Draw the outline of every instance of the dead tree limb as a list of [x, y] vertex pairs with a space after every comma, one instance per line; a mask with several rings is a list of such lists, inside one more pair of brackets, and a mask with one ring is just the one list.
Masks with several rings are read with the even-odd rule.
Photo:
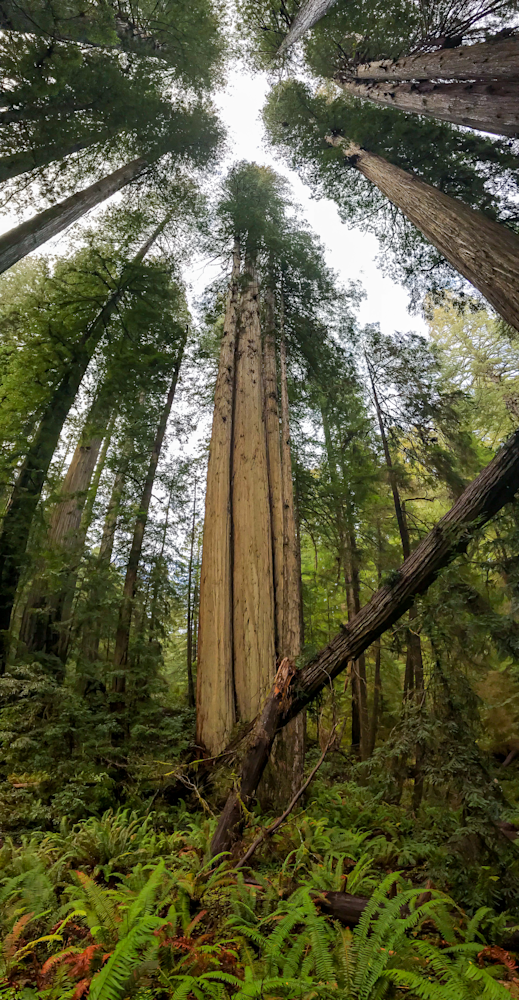
[[370, 601], [314, 659], [297, 672], [289, 660], [284, 660], [279, 668], [273, 687], [255, 724], [249, 749], [243, 761], [240, 788], [229, 795], [212, 842], [213, 856], [229, 849], [241, 825], [242, 806], [249, 807], [267, 762], [276, 733], [309, 704], [340, 673], [411, 607], [416, 596], [426, 591], [442, 568], [458, 554], [465, 551], [476, 530], [490, 520], [504, 505], [512, 500], [519, 487], [519, 431], [516, 431], [491, 462], [467, 488], [450, 509], [405, 561], [391, 583], [381, 587]]

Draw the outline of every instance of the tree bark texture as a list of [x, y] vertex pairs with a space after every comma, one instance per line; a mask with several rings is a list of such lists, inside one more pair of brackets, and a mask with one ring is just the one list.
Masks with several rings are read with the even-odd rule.
[[335, 77], [338, 83], [348, 80], [432, 80], [436, 79], [449, 80], [500, 80], [504, 81], [519, 80], [519, 36], [513, 36], [508, 38], [411, 55], [395, 60], [383, 60], [359, 65], [350, 71], [346, 68]]
[[194, 491], [193, 510], [188, 571], [187, 618], [187, 646], [186, 653], [187, 659], [188, 701], [189, 707], [194, 708], [196, 703], [193, 676], [193, 633], [194, 619], [193, 594], [192, 587], [193, 583], [194, 551], [196, 524], [196, 515], [197, 483], [195, 478]]
[[423, 234], [440, 251], [453, 267], [477, 288], [504, 319], [515, 329], [519, 329], [519, 236], [501, 224], [495, 222], [482, 213], [447, 195], [377, 155], [369, 152], [342, 138], [328, 137], [328, 143], [343, 148], [347, 160], [379, 189]]
[[284, 538], [284, 514], [281, 457], [280, 426], [279, 416], [274, 293], [269, 288], [265, 294], [265, 332], [263, 344], [263, 362], [264, 416], [267, 447], [269, 493], [272, 534], [272, 547], [276, 636], [276, 656], [282, 656], [283, 628]]
[[28, 254], [65, 229], [84, 215], [92, 208], [101, 203], [139, 176], [148, 164], [146, 159], [139, 157], [81, 191], [71, 196], [16, 227], [0, 237], [0, 273], [6, 270]]
[[249, 720], [256, 716], [273, 680], [276, 664], [272, 547], [266, 438], [264, 418], [262, 372], [262, 349], [258, 282], [251, 268], [241, 302], [236, 359], [234, 425], [232, 471], [233, 610], [233, 640], [234, 682], [238, 719]]
[[280, 55], [299, 40], [307, 31], [323, 17], [337, 0], [303, 0], [287, 35], [279, 48], [278, 55]]
[[138, 571], [142, 550], [142, 546], [156, 473], [167, 425], [174, 399], [187, 336], [187, 328], [180, 346], [171, 384], [159, 421], [138, 511], [127, 566], [122, 599], [116, 636], [113, 662], [115, 671], [113, 689], [116, 694], [123, 694], [126, 689], [126, 668], [128, 661], [129, 638]]
[[420, 82], [384, 83], [343, 80], [339, 82], [342, 89], [352, 96], [380, 105], [393, 107], [408, 113], [415, 113], [499, 135], [515, 138], [519, 136], [519, 82], [463, 82], [441, 83], [428, 81]]
[[38, 428], [22, 465], [3, 520], [0, 538], [0, 674], [4, 672], [10, 642], [9, 629], [16, 592], [24, 563], [26, 549], [33, 518], [38, 504], [45, 479], [64, 424], [94, 352], [119, 302], [130, 284], [133, 273], [133, 267], [141, 262], [172, 215], [168, 214], [135, 256], [130, 267], [94, 321], [88, 326], [74, 350], [68, 369], [53, 394], [43, 414]]
[[239, 283], [240, 257], [235, 247], [233, 273], [228, 293], [217, 380], [215, 390], [213, 419], [207, 477], [200, 588], [197, 688], [197, 742], [214, 754], [220, 752], [228, 742], [236, 719], [233, 670], [232, 601], [231, 485], [238, 305], [240, 296]]
[[250, 737], [250, 746], [243, 763], [239, 790], [231, 794], [222, 813], [212, 844], [213, 855], [229, 849], [242, 817], [242, 802], [246, 808], [251, 802], [269, 756], [272, 743], [277, 731], [314, 699], [339, 674], [407, 611], [416, 597], [427, 589], [443, 567], [467, 547], [476, 528], [486, 523], [507, 503], [512, 500], [519, 487], [519, 432], [516, 432], [490, 463], [466, 489], [453, 506], [420, 543], [402, 566], [392, 586], [386, 585], [380, 588], [354, 619], [305, 667], [297, 672], [284, 660], [278, 671], [274, 684]]

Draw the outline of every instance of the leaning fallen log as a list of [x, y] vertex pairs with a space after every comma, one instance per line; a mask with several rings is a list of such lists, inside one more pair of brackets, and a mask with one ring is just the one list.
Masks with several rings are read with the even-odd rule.
[[291, 661], [284, 660], [278, 671], [273, 687], [253, 729], [248, 750], [244, 758], [239, 789], [229, 795], [211, 845], [213, 856], [229, 850], [240, 829], [245, 810], [249, 808], [269, 757], [273, 741], [278, 731], [301, 711], [347, 667], [348, 663], [357, 659], [378, 637], [395, 623], [412, 605], [416, 596], [426, 591], [443, 567], [461, 552], [465, 551], [476, 530], [487, 522], [507, 503], [511, 501], [519, 488], [519, 430], [500, 450], [492, 461], [466, 489], [453, 506], [406, 560], [390, 582], [379, 589], [371, 600], [323, 651], [298, 672]]

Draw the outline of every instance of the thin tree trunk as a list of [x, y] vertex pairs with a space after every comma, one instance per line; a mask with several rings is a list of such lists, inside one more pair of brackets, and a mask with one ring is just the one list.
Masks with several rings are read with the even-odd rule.
[[[351, 745], [353, 752], [359, 756], [361, 760], [366, 760], [368, 753], [368, 741], [367, 688], [365, 658], [363, 653], [357, 662], [353, 663], [351, 677]], [[342, 503], [337, 507], [337, 529], [339, 538], [340, 556], [344, 571], [345, 588], [348, 613], [348, 621], [352, 621], [360, 608], [360, 595], [359, 572], [356, 560], [356, 542], [354, 532], [348, 529], [343, 514]], [[325, 441], [332, 484], [335, 490], [337, 504], [342, 491], [339, 481], [336, 458], [326, 407], [322, 405], [321, 409]]]
[[283, 53], [296, 42], [315, 24], [321, 19], [334, 4], [337, 0], [303, 0], [287, 35], [279, 48], [278, 55]]
[[350, 95], [379, 105], [393, 107], [408, 113], [414, 113], [503, 136], [515, 138], [519, 136], [519, 81], [510, 83], [490, 82], [465, 82], [439, 83], [427, 81], [422, 82], [382, 83], [371, 82], [341, 81], [339, 85]]
[[195, 691], [193, 679], [193, 615], [192, 592], [194, 550], [196, 523], [196, 492], [197, 482], [195, 478], [194, 491], [192, 522], [188, 571], [188, 589], [187, 612], [187, 668], [188, 690], [188, 703], [189, 707], [194, 708], [196, 703], [195, 698]]
[[52, 145], [45, 145], [32, 149], [0, 157], [0, 183], [37, 168], [42, 168], [55, 161], [59, 161], [71, 155], [87, 148], [107, 141], [117, 133], [118, 129], [112, 128], [91, 133], [72, 142], [64, 143], [60, 146]]
[[214, 408], [207, 477], [200, 588], [199, 632], [197, 682], [197, 743], [214, 754], [220, 752], [229, 740], [235, 721], [233, 666], [232, 609], [231, 487], [237, 329], [238, 287], [240, 266], [239, 245], [235, 245], [233, 271], [228, 293], [217, 380], [215, 389]]
[[[397, 479], [390, 451], [381, 408], [371, 366], [365, 354], [366, 363], [368, 368], [383, 448], [394, 501], [395, 512], [401, 540], [403, 559], [407, 559], [411, 551], [410, 539], [405, 509], [400, 498]], [[423, 665], [420, 635], [414, 630], [414, 624], [417, 618], [416, 608], [412, 606], [409, 610], [409, 626], [407, 630], [407, 639], [406, 662], [404, 681], [404, 702], [415, 697], [421, 702], [423, 694]]]
[[447, 195], [377, 155], [369, 152], [345, 139], [330, 136], [327, 140], [331, 145], [341, 147], [349, 162], [381, 190], [444, 256], [450, 263], [482, 293], [501, 316], [514, 328], [519, 329], [519, 236], [501, 224], [493, 221], [482, 213]]
[[137, 581], [137, 576], [142, 550], [142, 546], [156, 472], [166, 429], [174, 398], [187, 336], [187, 327], [179, 350], [172, 381], [160, 418], [151, 454], [146, 478], [140, 502], [128, 560], [115, 643], [114, 656], [113, 660], [115, 671], [113, 690], [118, 695], [124, 694], [126, 687], [126, 669], [128, 661], [128, 653], [131, 621]]
[[233, 659], [237, 717], [242, 721], [249, 721], [255, 717], [272, 683], [276, 661], [271, 525], [270, 518], [267, 458], [263, 403], [262, 370], [262, 353], [258, 282], [251, 269], [248, 274], [248, 283], [242, 294], [236, 361], [236, 379], [232, 471], [233, 608]]
[[417, 595], [423, 593], [436, 578], [440, 570], [458, 554], [465, 551], [473, 535], [475, 526], [479, 528], [490, 520], [504, 505], [512, 500], [519, 486], [519, 432], [516, 432], [490, 463], [466, 489], [450, 510], [420, 543], [402, 566], [392, 586], [386, 585], [380, 588], [352, 622], [319, 654], [301, 670], [295, 671], [284, 661], [279, 669], [273, 686], [254, 728], [242, 767], [240, 787], [237, 793], [231, 794], [221, 815], [211, 847], [213, 856], [229, 848], [242, 819], [242, 806], [249, 807], [269, 756], [273, 740], [277, 732], [310, 703], [337, 676], [408, 610]]
[[142, 174], [149, 162], [144, 158], [139, 157], [81, 191], [71, 196], [12, 229], [0, 237], [0, 273], [6, 270], [28, 254], [61, 232], [84, 215], [92, 208], [101, 203]]
[[432, 80], [436, 79], [451, 80], [500, 80], [504, 81], [519, 80], [519, 40], [517, 36], [492, 41], [406, 56], [394, 61], [384, 60], [357, 65], [351, 72], [346, 69], [337, 74], [336, 80], [340, 83], [350, 79], [367, 80]]
[[94, 321], [88, 326], [74, 350], [74, 355], [62, 380], [55, 390], [43, 414], [37, 431], [22, 465], [3, 520], [0, 538], [0, 674], [4, 673], [10, 638], [9, 633], [12, 610], [25, 556], [31, 526], [48, 470], [64, 424], [94, 352], [120, 300], [129, 286], [135, 265], [141, 262], [171, 216], [169, 213], [136, 255], [131, 266]]
[[267, 449], [269, 493], [272, 534], [272, 543], [274, 582], [274, 595], [276, 630], [276, 657], [282, 656], [283, 633], [284, 521], [279, 413], [278, 404], [278, 386], [276, 352], [274, 292], [269, 288], [265, 294], [265, 333], [263, 343], [263, 367], [264, 415]]

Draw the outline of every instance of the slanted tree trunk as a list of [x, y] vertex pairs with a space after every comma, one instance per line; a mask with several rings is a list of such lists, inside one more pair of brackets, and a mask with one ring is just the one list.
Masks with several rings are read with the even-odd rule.
[[233, 678], [231, 488], [237, 329], [237, 312], [239, 300], [239, 276], [240, 266], [239, 245], [235, 245], [233, 271], [228, 293], [217, 380], [215, 390], [212, 430], [208, 465], [201, 569], [197, 685], [197, 742], [214, 754], [221, 751], [228, 741], [235, 721], [234, 682]]
[[447, 195], [379, 156], [361, 148], [347, 139], [329, 136], [327, 142], [342, 149], [349, 163], [380, 189], [445, 257], [454, 267], [482, 293], [501, 316], [515, 329], [519, 329], [519, 236], [501, 224], [493, 221], [482, 213]]
[[48, 594], [48, 581], [43, 581], [32, 589], [25, 607], [19, 637], [29, 651], [63, 652], [54, 648], [58, 637], [54, 626], [61, 620], [60, 609], [65, 609], [72, 576], [75, 584], [77, 556], [82, 549], [82, 542], [78, 534], [87, 493], [98, 458], [104, 434], [99, 425], [99, 417], [106, 416], [100, 412], [100, 404], [106, 402], [99, 397], [94, 402], [87, 417], [81, 437], [76, 448], [60, 491], [61, 495], [52, 513], [46, 540], [46, 547], [53, 558], [59, 552], [67, 564], [59, 575], [63, 585], [57, 592]]
[[339, 83], [348, 80], [429, 80], [440, 79], [444, 80], [503, 81], [519, 80], [519, 36], [512, 37], [474, 44], [405, 56], [397, 60], [383, 60], [358, 65], [350, 72], [347, 68], [339, 73], [335, 79]]
[[197, 482], [195, 478], [194, 489], [193, 509], [188, 570], [187, 618], [187, 659], [188, 701], [189, 707], [195, 708], [195, 691], [193, 679], [193, 631], [194, 623], [192, 591], [193, 579], [195, 535], [196, 531], [196, 518]]
[[296, 42], [315, 24], [323, 17], [337, 0], [303, 0], [287, 35], [279, 48], [278, 55], [283, 53]]
[[249, 720], [255, 717], [271, 685], [276, 669], [272, 548], [266, 439], [264, 417], [262, 375], [262, 350], [258, 283], [252, 268], [248, 267], [248, 282], [242, 294], [236, 360], [236, 378], [232, 470], [233, 607], [233, 639], [234, 681], [238, 719]]
[[242, 820], [242, 806], [249, 807], [266, 764], [275, 734], [313, 700], [337, 676], [408, 610], [417, 595], [423, 593], [437, 577], [439, 571], [458, 554], [466, 550], [475, 528], [487, 523], [504, 505], [512, 500], [519, 487], [519, 430], [509, 440], [492, 461], [466, 489], [450, 510], [420, 543], [402, 566], [393, 584], [382, 586], [348, 626], [319, 654], [301, 670], [295, 672], [285, 661], [280, 667], [273, 686], [251, 735], [248, 749], [243, 762], [239, 790], [231, 794], [221, 815], [212, 844], [213, 856], [229, 848]]
[[116, 695], [123, 695], [126, 690], [126, 680], [130, 631], [137, 580], [137, 576], [142, 550], [142, 546], [156, 472], [168, 421], [174, 398], [187, 336], [187, 328], [180, 346], [171, 384], [160, 418], [151, 454], [134, 530], [127, 566], [115, 643], [114, 658], [114, 671], [113, 690]]
[[385, 83], [342, 80], [338, 83], [343, 90], [352, 96], [383, 106], [389, 106], [410, 113], [415, 113], [503, 136], [519, 137], [519, 82], [464, 82], [438, 83], [429, 81], [419, 82]]
[[60, 161], [73, 154], [81, 151], [93, 145], [102, 143], [107, 141], [117, 133], [118, 129], [112, 128], [90, 133], [72, 142], [63, 142], [60, 146], [48, 144], [6, 156], [0, 157], [0, 183], [37, 168], [42, 168], [55, 161]]
[[139, 157], [81, 191], [71, 196], [12, 229], [0, 237], [0, 273], [6, 270], [28, 254], [65, 229], [84, 215], [92, 208], [101, 203], [132, 181], [139, 177], [148, 165], [148, 161], [144, 157]]
[[171, 216], [169, 213], [137, 254], [126, 274], [122, 276], [119, 286], [112, 294], [94, 321], [88, 326], [76, 347], [66, 372], [53, 394], [43, 413], [39, 426], [19, 472], [2, 524], [0, 539], [0, 674], [4, 673], [10, 638], [9, 631], [12, 611], [25, 556], [31, 526], [48, 470], [64, 424], [94, 352], [118, 304], [131, 282], [134, 267], [140, 264]]

